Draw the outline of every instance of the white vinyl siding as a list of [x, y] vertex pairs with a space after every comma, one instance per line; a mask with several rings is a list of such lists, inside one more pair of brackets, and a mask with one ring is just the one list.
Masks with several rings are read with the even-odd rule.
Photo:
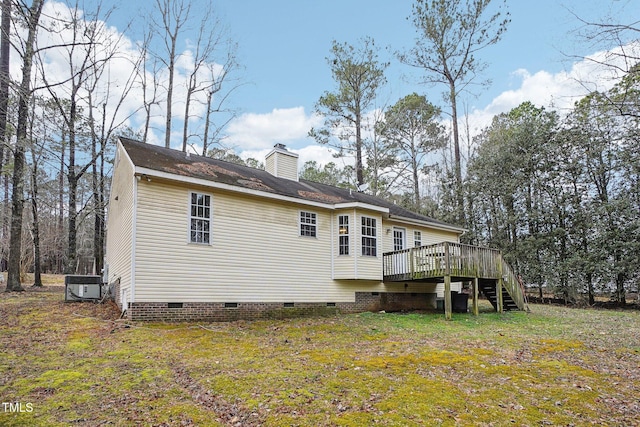
[[[357, 254], [355, 242], [356, 242], [355, 234], [357, 227], [351, 226], [354, 222], [353, 209], [347, 213], [341, 212], [334, 216], [334, 225], [335, 229], [334, 234], [332, 252], [334, 256], [333, 269], [333, 277], [336, 279], [355, 279], [357, 275], [356, 257], [352, 255]], [[341, 248], [348, 250], [348, 254], [341, 254]], [[339, 224], [345, 224], [345, 220], [348, 225], [347, 229]], [[348, 242], [348, 247], [342, 246]]]
[[[343, 282], [332, 280], [331, 237], [335, 232], [331, 234], [333, 211], [316, 210], [317, 237], [313, 239], [299, 238], [300, 206], [228, 192], [212, 192], [212, 245], [190, 245], [184, 236], [188, 233], [188, 213], [185, 207], [190, 194], [189, 189], [152, 180], [139, 182], [139, 194], [136, 262], [136, 302], [354, 302], [355, 292], [383, 291], [381, 280], [382, 268], [381, 258], [370, 258], [379, 262], [375, 269], [379, 278], [377, 282]], [[367, 278], [366, 268], [362, 266], [363, 278]]]
[[277, 177], [284, 178], [296, 181], [298, 180], [298, 155], [291, 152], [284, 152], [280, 149], [276, 149], [267, 155], [265, 162], [265, 167], [268, 172]]
[[407, 236], [414, 236], [414, 247], [415, 245], [415, 233], [416, 231], [420, 232], [421, 238], [421, 246], [422, 246], [445, 242], [459, 242], [459, 234], [454, 232], [440, 230], [426, 226], [408, 225], [399, 221], [392, 221], [386, 220], [383, 226], [384, 234], [382, 238], [382, 250], [384, 253], [394, 251], [393, 232], [392, 234], [393, 227], [404, 227], [407, 231]]
[[[358, 234], [357, 239], [358, 244], [356, 261], [357, 265], [357, 279], [372, 279], [382, 280], [382, 269], [383, 259], [380, 242], [382, 218], [381, 214], [367, 213], [358, 212], [356, 221]], [[375, 256], [371, 253], [371, 248], [375, 248]], [[367, 247], [363, 248], [363, 243], [368, 243]], [[368, 234], [363, 235], [363, 231]], [[368, 253], [371, 255], [362, 255]]]
[[116, 295], [121, 304], [123, 297], [127, 302], [131, 302], [132, 264], [132, 258], [134, 227], [134, 189], [135, 185], [134, 169], [123, 148], [118, 144], [116, 157], [117, 157], [110, 193], [109, 207], [107, 219], [106, 244], [106, 263], [108, 267], [109, 283], [120, 280], [120, 295]]
[[298, 181], [297, 157], [285, 154], [279, 153], [276, 160], [277, 164], [278, 172], [277, 176], [288, 179]]
[[[383, 252], [389, 251], [393, 243], [391, 230], [394, 225], [405, 228], [408, 236], [413, 236], [413, 230], [421, 230], [423, 244], [458, 240], [457, 234], [385, 219], [381, 213], [360, 208], [333, 210], [314, 207], [316, 238], [300, 238], [300, 212], [309, 212], [305, 205], [197, 186], [191, 188], [159, 179], [143, 180], [137, 183], [136, 230], [132, 226], [134, 177], [131, 169], [124, 179], [120, 173], [114, 180], [112, 188], [128, 187], [129, 194], [121, 190], [119, 200], [124, 202], [119, 208], [112, 195], [107, 246], [111, 277], [118, 273], [123, 287], [130, 286], [130, 270], [135, 267], [135, 302], [354, 302], [355, 292], [420, 292], [420, 284], [410, 283], [408, 289], [402, 284], [382, 284], [382, 266]], [[211, 194], [211, 244], [190, 244], [190, 192]], [[362, 256], [362, 217], [374, 219], [376, 242], [376, 256]], [[349, 216], [349, 256], [339, 256], [339, 215]], [[131, 248], [133, 232], [137, 241], [133, 264]]]

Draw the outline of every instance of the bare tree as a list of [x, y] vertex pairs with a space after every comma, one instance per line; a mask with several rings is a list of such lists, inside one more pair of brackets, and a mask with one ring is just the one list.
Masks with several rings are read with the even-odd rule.
[[[141, 60], [136, 68], [137, 77], [139, 82], [142, 93], [142, 107], [145, 113], [145, 121], [143, 127], [142, 141], [147, 142], [152, 114], [152, 110], [154, 106], [159, 105], [159, 97], [158, 92], [160, 83], [159, 80], [158, 59], [154, 56], [149, 64], [149, 50], [153, 35], [153, 31], [149, 31], [144, 33], [142, 42], [139, 48], [141, 52]], [[147, 70], [148, 65], [151, 65], [151, 69]]]
[[[213, 63], [209, 64], [209, 72], [210, 76], [206, 93], [206, 102], [205, 123], [203, 135], [203, 156], [207, 156], [208, 148], [212, 143], [221, 143], [223, 130], [226, 126], [235, 116], [234, 112], [224, 107], [228, 98], [235, 89], [240, 86], [237, 84], [232, 84], [231, 89], [222, 92], [223, 82], [228, 81], [229, 71], [237, 67], [237, 63], [235, 59], [235, 53], [236, 49], [234, 44], [233, 48], [229, 48], [226, 62], [221, 67], [217, 64]], [[223, 122], [217, 124], [212, 119], [212, 115], [216, 113], [222, 113], [227, 115]]]
[[[591, 63], [602, 69], [609, 69], [611, 81], [615, 82], [614, 91], [603, 91], [594, 86], [592, 81], [587, 81], [591, 76], [586, 76], [585, 80], [580, 83], [591, 91], [599, 91], [611, 105], [621, 116], [640, 118], [640, 106], [634, 87], [640, 75], [640, 23], [635, 16], [625, 11], [626, 1], [612, 6], [610, 12], [596, 20], [586, 19], [574, 12], [570, 12], [579, 23], [579, 27], [573, 31], [579, 42], [585, 44], [593, 51], [599, 51], [600, 54], [585, 56], [566, 54], [571, 61], [579, 60]], [[619, 81], [625, 82], [626, 75], [626, 84], [618, 84]]]
[[[99, 19], [102, 13], [100, 5], [97, 11], [91, 16], [77, 7], [71, 9], [71, 16], [69, 22], [56, 21], [61, 39], [56, 47], [64, 52], [67, 58], [68, 74], [62, 81], [52, 82], [44, 71], [45, 60], [41, 58], [40, 63], [44, 85], [64, 122], [62, 132], [67, 134], [66, 142], [68, 154], [66, 168], [66, 176], [68, 184], [68, 240], [65, 272], [71, 273], [76, 270], [77, 256], [78, 186], [85, 173], [91, 168], [106, 146], [104, 142], [100, 142], [100, 149], [93, 148], [90, 159], [83, 164], [79, 164], [77, 156], [79, 150], [89, 150], [84, 144], [97, 144], [94, 119], [95, 107], [93, 100], [96, 95], [98, 82], [110, 61], [117, 57], [121, 38], [112, 39], [103, 20]], [[123, 83], [122, 95], [113, 108], [114, 112], [110, 132], [114, 130], [116, 114], [133, 82], [133, 73], [128, 82]], [[103, 112], [106, 112], [106, 99], [103, 103]], [[111, 14], [110, 10], [103, 14], [107, 17]], [[60, 31], [63, 29], [70, 29], [73, 31]], [[70, 34], [71, 40], [65, 39]]]
[[156, 4], [160, 17], [154, 17], [154, 28], [157, 33], [162, 39], [164, 51], [161, 53], [156, 51], [156, 57], [167, 67], [168, 75], [166, 102], [165, 141], [165, 147], [170, 148], [172, 122], [172, 111], [174, 84], [176, 62], [178, 58], [177, 46], [178, 38], [182, 31], [184, 26], [189, 20], [191, 9], [191, 2], [185, 2], [185, 0], [156, 0]]
[[187, 82], [185, 101], [185, 110], [183, 128], [182, 147], [182, 151], [186, 152], [189, 137], [188, 132], [188, 128], [190, 116], [190, 109], [194, 94], [201, 91], [206, 90], [207, 86], [198, 80], [202, 69], [208, 62], [212, 61], [216, 49], [221, 42], [222, 37], [218, 30], [220, 23], [217, 18], [213, 18], [212, 13], [211, 6], [209, 6], [204, 14], [200, 24], [193, 54], [193, 67], [189, 75]]

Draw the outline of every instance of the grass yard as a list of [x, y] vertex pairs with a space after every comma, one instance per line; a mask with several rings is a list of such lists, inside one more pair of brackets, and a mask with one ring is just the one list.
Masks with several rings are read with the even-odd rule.
[[534, 305], [531, 313], [490, 313], [488, 305], [480, 316], [456, 314], [449, 323], [437, 314], [397, 314], [369, 313], [322, 318], [207, 324], [146, 324], [121, 321], [114, 306], [63, 302], [63, 288], [51, 286], [43, 290], [0, 294], [0, 426], [232, 426], [368, 426], [479, 425], [490, 426], [591, 425], [640, 426], [640, 312], [601, 311]]

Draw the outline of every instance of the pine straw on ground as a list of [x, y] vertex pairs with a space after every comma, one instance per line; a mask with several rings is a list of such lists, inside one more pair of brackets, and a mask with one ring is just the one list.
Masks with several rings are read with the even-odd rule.
[[491, 313], [487, 305], [479, 317], [455, 313], [453, 321], [446, 322], [441, 314], [412, 314], [368, 313], [321, 318], [206, 324], [144, 324], [120, 320], [117, 308], [112, 304], [64, 303], [62, 287], [51, 287], [19, 293], [0, 293], [0, 401], [22, 404], [23, 412], [13, 412], [0, 405], [0, 425], [7, 426], [149, 426], [248, 426], [487, 425], [640, 425], [640, 314], [635, 311], [605, 311], [534, 305], [531, 313]]

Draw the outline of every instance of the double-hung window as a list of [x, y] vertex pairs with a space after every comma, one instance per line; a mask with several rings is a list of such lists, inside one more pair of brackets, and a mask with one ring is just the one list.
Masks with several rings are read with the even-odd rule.
[[190, 242], [192, 243], [211, 244], [211, 196], [201, 193], [191, 192], [190, 209]]
[[422, 246], [422, 242], [421, 231], [414, 231], [414, 247], [418, 247]]
[[300, 214], [300, 236], [315, 237], [317, 236], [317, 218], [316, 213], [301, 211]]
[[349, 232], [350, 234], [349, 225], [349, 215], [339, 215], [338, 218], [339, 245], [339, 255], [349, 255]]
[[377, 235], [376, 220], [375, 218], [365, 217], [361, 217], [362, 253], [363, 256], [377, 256]]

